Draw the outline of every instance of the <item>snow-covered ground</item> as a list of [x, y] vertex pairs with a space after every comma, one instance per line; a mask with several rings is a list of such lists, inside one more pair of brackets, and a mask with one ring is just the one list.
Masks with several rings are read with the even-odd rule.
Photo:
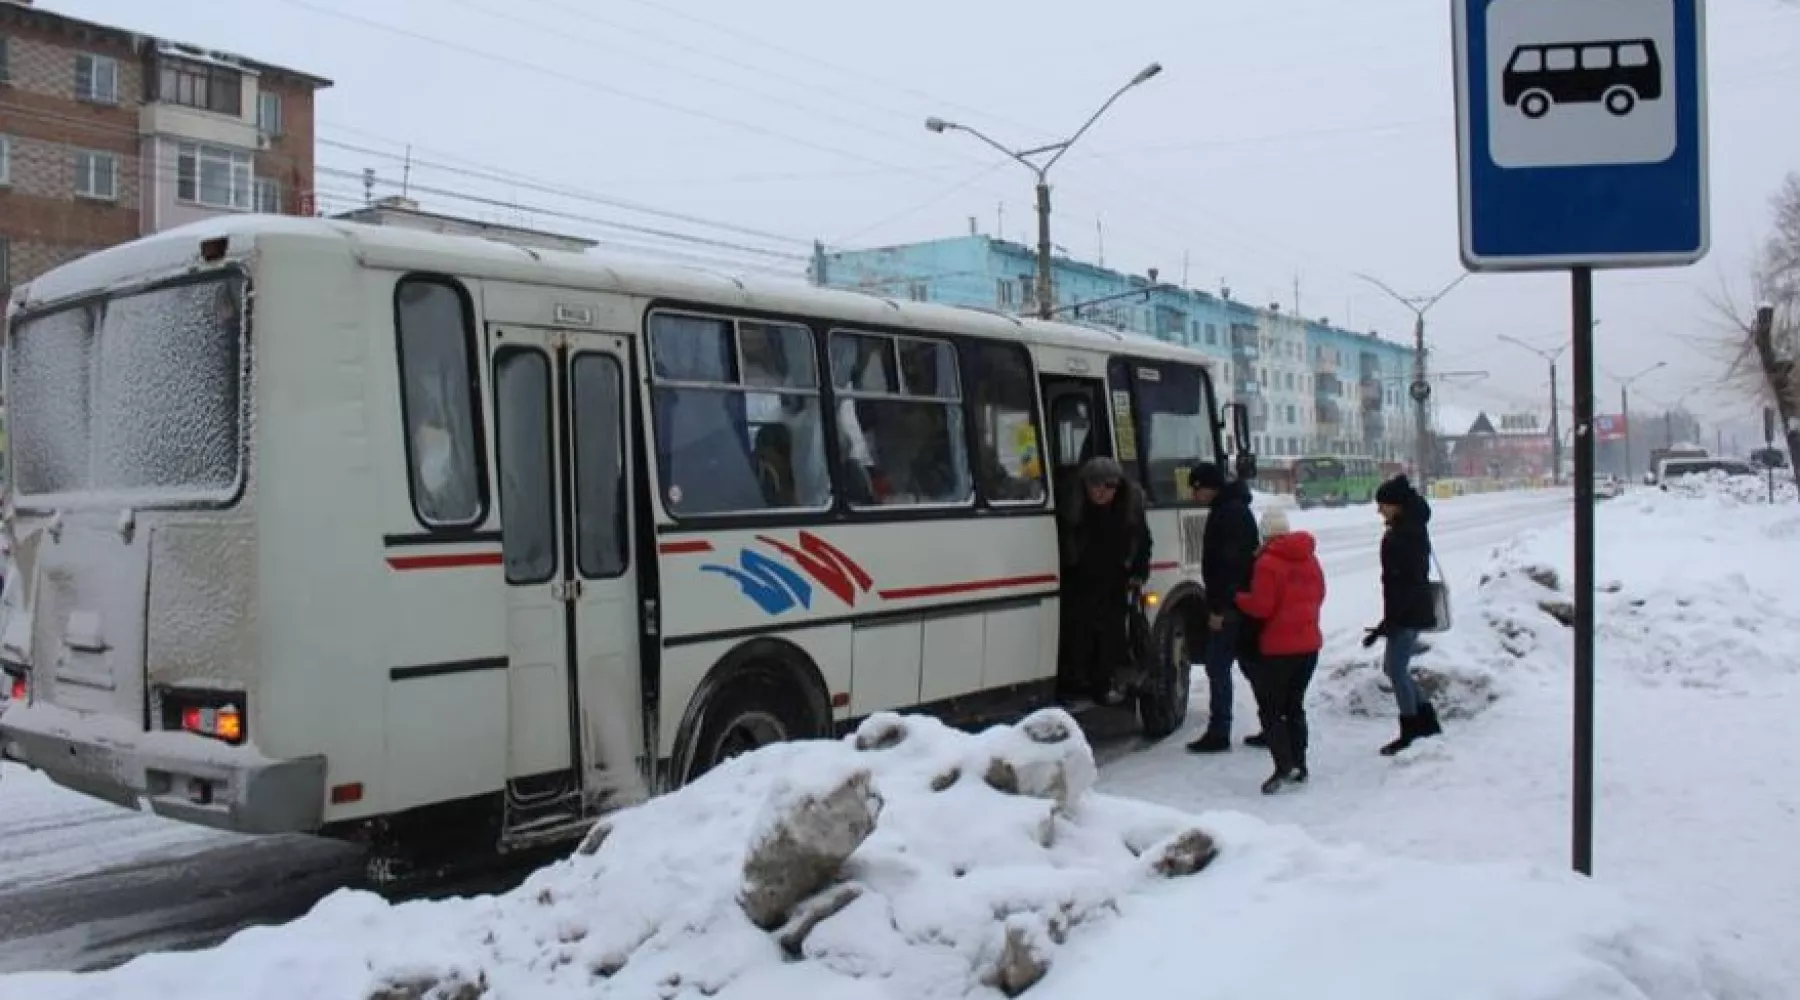
[[[779, 748], [736, 763], [693, 788], [620, 818], [599, 852], [547, 870], [507, 897], [390, 907], [362, 894], [337, 894], [292, 926], [244, 932], [213, 954], [147, 957], [110, 974], [0, 978], [0, 998], [121, 1000], [150, 996], [412, 997], [423, 991], [376, 992], [385, 984], [484, 985], [489, 996], [911, 997], [989, 995], [980, 982], [1048, 959], [1033, 996], [1616, 998], [1775, 998], [1800, 979], [1800, 869], [1788, 854], [1800, 801], [1792, 720], [1800, 705], [1800, 508], [1639, 490], [1601, 506], [1598, 832], [1594, 883], [1568, 875], [1569, 634], [1557, 619], [1568, 599], [1566, 494], [1473, 497], [1439, 504], [1433, 532], [1455, 589], [1457, 624], [1420, 662], [1458, 712], [1444, 736], [1390, 760], [1373, 753], [1394, 729], [1384, 690], [1355, 639], [1378, 615], [1377, 527], [1371, 508], [1293, 513], [1296, 527], [1317, 531], [1330, 578], [1329, 647], [1315, 689], [1311, 783], [1273, 798], [1256, 792], [1269, 762], [1258, 750], [1194, 759], [1175, 741], [1119, 759], [1101, 771], [1098, 791], [1065, 808], [1031, 794], [1059, 770], [1083, 785], [1085, 744], [1035, 741], [1010, 728], [970, 738], [915, 724], [898, 747], [860, 752], [848, 743]], [[780, 932], [761, 932], [736, 904], [745, 851], [771, 828], [770, 800], [824, 802], [849, 829], [868, 811], [834, 794], [862, 767], [884, 801], [870, 837], [838, 872], [863, 891], [784, 956]], [[1155, 861], [1195, 828], [1214, 838], [1220, 854], [1199, 873], [1166, 878]], [[992, 758], [1012, 759], [1022, 796], [993, 789]], [[16, 771], [0, 784], [0, 839], [5, 828]], [[1251, 730], [1252, 704], [1240, 684], [1239, 736]]]

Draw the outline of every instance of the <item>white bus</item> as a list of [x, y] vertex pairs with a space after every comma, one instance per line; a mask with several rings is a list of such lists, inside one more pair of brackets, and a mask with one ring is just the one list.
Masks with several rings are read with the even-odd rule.
[[1253, 470], [1242, 410], [1217, 406], [1202, 355], [1145, 338], [795, 284], [752, 285], [694, 269], [629, 266], [475, 239], [310, 219], [249, 216], [206, 221], [92, 254], [16, 289], [8, 311], [5, 374], [15, 546], [0, 604], [0, 663], [17, 698], [0, 718], [0, 751], [89, 796], [242, 833], [304, 832], [365, 842], [387, 854], [538, 847], [578, 835], [600, 813], [692, 779], [728, 756], [775, 740], [834, 736], [877, 710], [921, 711], [973, 725], [1070, 699], [1059, 654], [1059, 524], [1054, 499], [1089, 455], [1115, 454], [1149, 494], [1156, 563], [1146, 594], [1160, 656], [1134, 697], [1149, 736], [1173, 733], [1187, 713], [1189, 651], [1202, 636], [1198, 565], [1203, 511], [1188, 501], [1185, 469], [1221, 457], [1227, 416], [1241, 470]]

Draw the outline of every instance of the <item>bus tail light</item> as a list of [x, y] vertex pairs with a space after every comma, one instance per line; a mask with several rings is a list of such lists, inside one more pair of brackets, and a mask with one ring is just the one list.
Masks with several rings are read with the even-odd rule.
[[241, 695], [210, 692], [183, 692], [171, 691], [164, 694], [164, 729], [175, 729], [234, 745], [240, 745], [245, 742], [247, 725], [246, 712]]
[[29, 681], [22, 673], [9, 676], [9, 694], [10, 700], [21, 703], [27, 700], [29, 695]]

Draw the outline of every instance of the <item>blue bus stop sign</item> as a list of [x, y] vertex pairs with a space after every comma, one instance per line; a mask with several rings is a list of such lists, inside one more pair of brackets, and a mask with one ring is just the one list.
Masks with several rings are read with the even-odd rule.
[[1709, 247], [1703, 0], [1453, 0], [1462, 257], [1470, 270], [1489, 271], [1688, 265], [1704, 257]]

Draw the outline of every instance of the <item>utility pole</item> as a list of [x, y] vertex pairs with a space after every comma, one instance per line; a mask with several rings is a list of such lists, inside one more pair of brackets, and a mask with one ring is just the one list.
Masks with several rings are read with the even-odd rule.
[[1557, 359], [1571, 345], [1568, 341], [1553, 351], [1542, 349], [1508, 335], [1500, 335], [1499, 339], [1528, 350], [1546, 360], [1549, 366], [1550, 382], [1550, 408], [1549, 431], [1551, 446], [1553, 483], [1562, 484], [1563, 448], [1560, 421]]
[[823, 243], [818, 240], [814, 241], [812, 268], [813, 282], [816, 286], [824, 286], [828, 284], [827, 265], [827, 260]]
[[[1037, 311], [1041, 318], [1049, 319], [1054, 311], [1055, 298], [1053, 285], [1052, 246], [1050, 227], [1051, 201], [1047, 175], [1049, 170], [1124, 93], [1158, 75], [1162, 70], [1161, 64], [1152, 62], [1110, 96], [1069, 139], [1029, 149], [1013, 150], [997, 142], [974, 128], [935, 117], [926, 119], [925, 128], [939, 135], [947, 131], [965, 132], [1027, 167], [1036, 175], [1036, 202], [1038, 218], [1037, 281]], [[1052, 154], [1041, 166], [1030, 158], [1044, 154]]]
[[1428, 405], [1431, 395], [1425, 336], [1425, 314], [1472, 273], [1464, 272], [1434, 295], [1423, 299], [1405, 297], [1374, 277], [1360, 273], [1356, 276], [1375, 286], [1413, 312], [1415, 316], [1415, 353], [1412, 384], [1408, 389], [1415, 408], [1415, 476], [1421, 491], [1427, 485], [1432, 472], [1432, 444], [1430, 440]]
[[1625, 447], [1624, 470], [1624, 478], [1629, 482], [1632, 478], [1633, 470], [1632, 427], [1629, 405], [1629, 387], [1639, 380], [1667, 366], [1666, 362], [1660, 361], [1626, 378], [1620, 378], [1607, 373], [1620, 384], [1621, 417], [1624, 423], [1624, 443]]

